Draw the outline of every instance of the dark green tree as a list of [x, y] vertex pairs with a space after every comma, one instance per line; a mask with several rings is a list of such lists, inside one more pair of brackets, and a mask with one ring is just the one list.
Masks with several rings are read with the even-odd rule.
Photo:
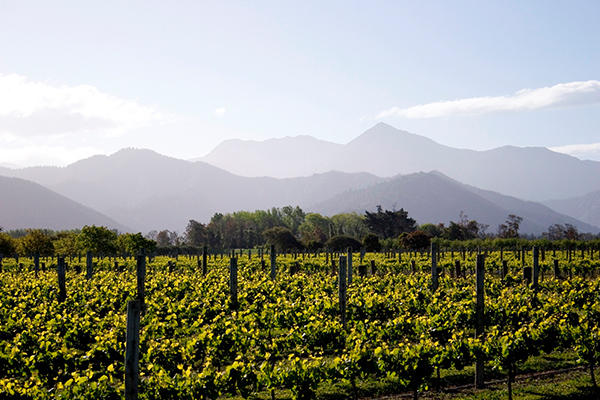
[[196, 221], [192, 219], [189, 222], [185, 230], [186, 244], [194, 246], [201, 246], [205, 244], [207, 239], [206, 234], [206, 225]]
[[365, 249], [365, 251], [370, 252], [377, 252], [381, 251], [382, 245], [380, 242], [379, 237], [372, 233], [368, 233], [370, 234], [365, 235], [363, 239], [362, 244]]
[[373, 233], [384, 239], [392, 238], [396, 238], [401, 234], [405, 232], [409, 233], [414, 231], [416, 228], [416, 221], [412, 218], [408, 217], [408, 213], [402, 208], [396, 211], [383, 210], [379, 204], [377, 207], [377, 212], [373, 213], [365, 211], [365, 223], [369, 230]]
[[431, 239], [425, 232], [419, 230], [406, 234], [400, 235], [399, 239], [403, 247], [408, 249], [412, 249], [416, 250], [425, 249], [429, 247], [431, 243]]
[[287, 250], [294, 249], [298, 249], [302, 248], [302, 244], [298, 240], [289, 228], [278, 226], [266, 230], [262, 233], [267, 240], [267, 243], [275, 245], [278, 252], [283, 252]]
[[358, 251], [362, 246], [361, 242], [350, 236], [344, 235], [336, 235], [327, 240], [326, 244], [325, 244], [327, 248], [336, 251], [341, 252], [346, 251], [347, 247], [351, 247], [353, 251]]

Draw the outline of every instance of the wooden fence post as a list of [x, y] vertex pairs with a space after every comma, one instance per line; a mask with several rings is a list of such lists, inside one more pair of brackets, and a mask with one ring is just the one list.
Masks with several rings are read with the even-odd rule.
[[126, 343], [125, 366], [125, 400], [138, 400], [139, 359], [139, 342], [140, 316], [142, 305], [141, 300], [132, 300], [127, 302]]
[[554, 277], [558, 279], [559, 277], [560, 279], [559, 261], [558, 259], [554, 259], [553, 261]]
[[346, 286], [347, 278], [346, 274], [347, 270], [347, 258], [344, 256], [339, 256], [339, 273], [338, 286], [340, 309], [341, 321], [343, 329], [346, 330], [346, 303], [347, 299], [346, 297], [347, 293]]
[[[476, 264], [476, 322], [475, 333], [477, 338], [481, 337], [484, 332], [484, 285], [485, 263], [485, 256], [482, 254], [478, 254]], [[476, 359], [475, 376], [475, 384], [477, 388], [484, 388], [484, 359]]]

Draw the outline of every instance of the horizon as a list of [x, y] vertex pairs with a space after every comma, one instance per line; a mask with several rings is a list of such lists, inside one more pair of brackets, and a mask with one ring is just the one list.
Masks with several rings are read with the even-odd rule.
[[374, 4], [305, 2], [301, 3], [218, 1], [169, 5], [154, 1], [134, 5], [111, 1], [94, 4], [74, 4], [61, 0], [52, 3], [34, 2], [5, 3], [0, 8], [0, 44], [4, 56], [0, 63], [0, 164], [64, 166], [97, 154], [112, 154], [121, 149], [131, 147], [151, 149], [165, 155], [186, 160], [204, 156], [226, 139], [263, 141], [273, 138], [307, 136], [343, 145], [380, 121], [450, 147], [484, 151], [504, 146], [543, 147], [584, 159], [600, 161], [600, 57], [598, 16], [600, 4], [588, 0], [572, 4], [542, 2], [486, 4], [473, 1], [446, 4], [429, 1], [412, 4], [384, 1]]

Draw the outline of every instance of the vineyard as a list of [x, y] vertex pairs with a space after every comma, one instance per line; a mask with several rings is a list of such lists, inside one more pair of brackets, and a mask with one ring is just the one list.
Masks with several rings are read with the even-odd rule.
[[[438, 385], [441, 372], [478, 365], [480, 377], [491, 371], [507, 376], [509, 388], [523, 361], [542, 353], [550, 354], [566, 349], [577, 354], [595, 384], [594, 367], [600, 359], [600, 259], [592, 250], [575, 254], [557, 251], [537, 261], [532, 274], [532, 252], [492, 251], [481, 254], [449, 251], [432, 253], [372, 254], [280, 254], [273, 269], [267, 254], [209, 255], [205, 266], [199, 257], [143, 257], [145, 270], [139, 340], [139, 398], [213, 399], [217, 397], [310, 399], [321, 386], [346, 385], [349, 397], [364, 397], [368, 381], [388, 382], [389, 390], [410, 393], [415, 399], [423, 391]], [[87, 271], [86, 261], [74, 257], [63, 264], [55, 258], [41, 259], [36, 269], [33, 258], [2, 259], [0, 277], [0, 399], [121, 399], [125, 392], [125, 351], [128, 301], [139, 299], [138, 259], [93, 258], [93, 270]], [[477, 275], [483, 280], [483, 293], [476, 290]], [[59, 282], [57, 270], [65, 268], [64, 282]], [[483, 270], [477, 273], [478, 259], [484, 261]], [[484, 301], [478, 309], [478, 293]]]

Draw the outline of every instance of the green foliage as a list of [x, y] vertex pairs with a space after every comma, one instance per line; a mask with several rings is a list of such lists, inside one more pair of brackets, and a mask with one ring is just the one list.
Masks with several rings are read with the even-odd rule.
[[302, 245], [295, 236], [290, 229], [282, 227], [274, 227], [264, 231], [263, 233], [266, 239], [268, 244], [275, 245], [278, 252], [282, 252], [293, 249], [298, 249], [302, 248]]
[[412, 249], [416, 250], [425, 249], [429, 247], [431, 243], [431, 239], [425, 232], [418, 230], [413, 232], [400, 235], [399, 240], [402, 246], [407, 249]]
[[77, 245], [80, 250], [84, 252], [90, 251], [95, 254], [114, 254], [117, 250], [117, 233], [105, 227], [96, 227], [95, 225], [89, 226], [85, 225], [82, 229], [77, 238]]
[[327, 248], [335, 251], [342, 252], [346, 251], [348, 247], [352, 248], [352, 251], [357, 251], [363, 246], [360, 242], [352, 237], [344, 235], [337, 235], [330, 238], [325, 244]]
[[15, 253], [17, 248], [17, 244], [13, 238], [7, 234], [3, 232], [0, 232], [0, 254], [3, 254], [4, 257], [9, 257], [13, 255]]
[[148, 254], [152, 253], [155, 251], [157, 244], [155, 241], [146, 238], [140, 233], [133, 234], [129, 233], [119, 235], [117, 239], [117, 243], [119, 250], [123, 253], [127, 253], [133, 255], [139, 254], [142, 249]]
[[377, 252], [381, 251], [382, 247], [378, 236], [374, 234], [370, 233], [363, 237], [362, 244], [365, 249], [365, 251], [370, 252]]
[[381, 206], [377, 206], [377, 213], [372, 213], [365, 210], [365, 223], [369, 230], [373, 233], [384, 239], [397, 237], [404, 232], [413, 232], [416, 228], [416, 221], [412, 218], [408, 217], [408, 213], [401, 208], [400, 210], [396, 211], [383, 210]]
[[54, 248], [52, 240], [50, 236], [40, 229], [33, 229], [35, 230], [27, 229], [27, 235], [19, 239], [18, 240], [18, 251], [20, 255], [31, 255], [37, 252], [42, 256], [54, 255]]

